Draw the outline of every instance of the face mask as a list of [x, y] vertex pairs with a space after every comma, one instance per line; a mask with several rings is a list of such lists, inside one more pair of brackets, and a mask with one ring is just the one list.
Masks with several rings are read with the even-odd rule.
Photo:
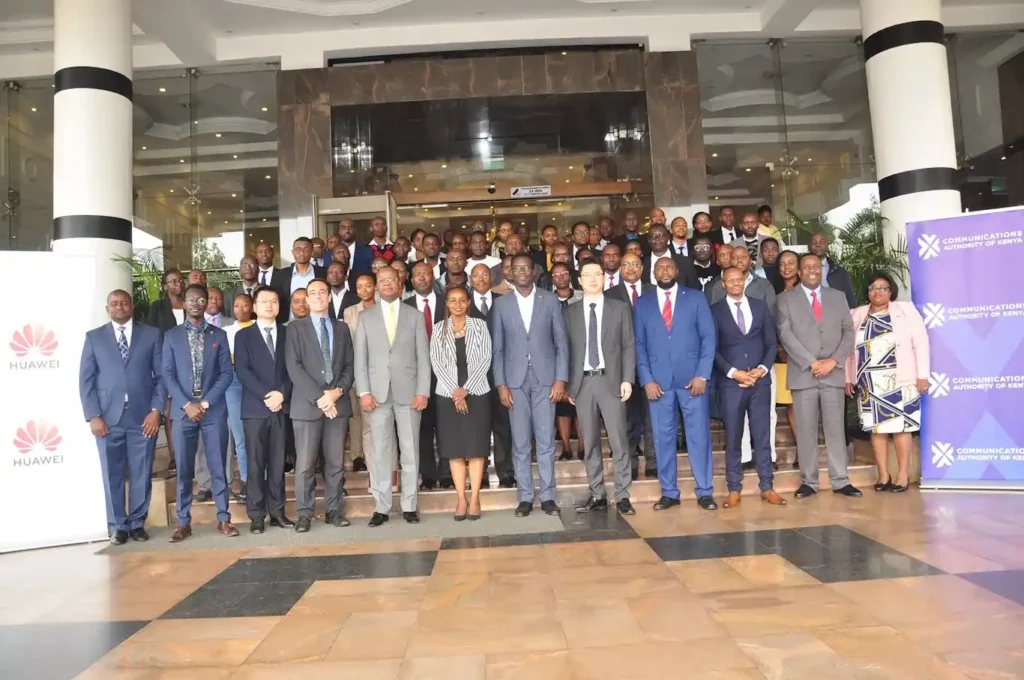
[[657, 284], [662, 290], [668, 290], [672, 288], [676, 285], [676, 281], [677, 280], [673, 279], [667, 282], [658, 281]]

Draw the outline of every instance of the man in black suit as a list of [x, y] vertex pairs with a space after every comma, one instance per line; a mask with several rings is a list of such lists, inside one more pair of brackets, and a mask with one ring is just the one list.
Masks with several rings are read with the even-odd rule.
[[[279, 292], [290, 297], [296, 290], [303, 289], [316, 278], [325, 279], [326, 271], [312, 263], [312, 240], [306, 237], [298, 237], [293, 243], [292, 254], [295, 262], [291, 267], [279, 269], [273, 278], [280, 283], [276, 286]], [[283, 323], [289, 319], [289, 310], [282, 309], [279, 313], [279, 321]]]
[[577, 265], [578, 260], [577, 255], [578, 251], [582, 249], [589, 249], [589, 224], [584, 221], [579, 221], [572, 226], [571, 237], [572, 243], [570, 249], [570, 258], [568, 264], [572, 271], [578, 271], [579, 267]]
[[[453, 488], [450, 470], [447, 465], [438, 465], [435, 446], [436, 418], [436, 379], [431, 373], [431, 386], [427, 409], [421, 411], [419, 447], [419, 468], [423, 490], [433, 490], [439, 482], [442, 489]], [[412, 271], [412, 282], [415, 295], [403, 301], [423, 313], [428, 339], [432, 336], [434, 325], [445, 318], [446, 311], [444, 295], [438, 293], [435, 287], [434, 271], [429, 262], [421, 261], [414, 265]], [[430, 251], [429, 239], [436, 236], [429, 233], [424, 239], [424, 250]]]
[[[579, 282], [578, 273], [575, 268], [575, 264], [570, 261], [570, 246], [563, 244], [558, 244], [553, 247], [552, 261], [552, 265], [559, 263], [565, 264], [569, 268], [572, 281], [572, 286], [574, 290], [579, 290]], [[537, 279], [537, 287], [546, 290], [553, 290], [553, 284], [550, 270], [546, 271]]]
[[618, 245], [612, 243], [605, 247], [600, 256], [600, 263], [602, 267], [602, 280], [603, 290], [607, 290], [616, 286], [622, 281], [620, 272], [621, 262], [621, 251]]
[[441, 280], [444, 276], [447, 270], [445, 259], [441, 257], [441, 248], [442, 240], [437, 234], [431, 233], [427, 233], [422, 240], [422, 251], [423, 257], [418, 261], [427, 263], [431, 268], [433, 275], [435, 281]]
[[275, 254], [273, 246], [269, 243], [261, 242], [256, 246], [255, 253], [258, 268], [257, 277], [257, 281], [259, 285], [272, 286], [280, 292], [279, 281], [277, 274], [278, 270], [274, 267], [274, 260]]
[[[494, 445], [494, 464], [500, 488], [515, 488], [516, 484], [511, 454], [512, 450], [509, 412], [500, 402], [497, 391], [494, 387], [493, 372], [489, 369], [488, 378], [491, 389], [491, 427]], [[492, 292], [491, 270], [484, 264], [478, 264], [471, 270], [470, 281], [472, 286], [470, 316], [486, 321], [490, 331], [491, 325], [491, 312], [495, 301], [502, 294]], [[485, 475], [483, 487], [489, 489], [489, 479]]]
[[834, 262], [828, 257], [829, 241], [825, 233], [819, 232], [812, 235], [808, 250], [819, 257], [822, 264], [822, 285], [841, 291], [845, 295], [849, 308], [854, 309], [857, 305], [856, 298], [849, 273], [840, 265]]
[[[657, 465], [655, 455], [652, 424], [645, 391], [642, 385], [634, 384], [627, 406], [627, 415], [629, 450], [631, 454], [631, 463], [632, 479], [636, 480], [639, 475], [640, 445], [643, 441], [643, 456], [645, 460], [645, 478], [657, 478]], [[620, 269], [622, 281], [616, 286], [605, 291], [605, 296], [622, 301], [634, 306], [639, 297], [656, 287], [641, 278], [643, 266], [641, 256], [631, 253], [623, 257]]]
[[625, 253], [625, 246], [628, 241], [639, 241], [645, 255], [650, 253], [650, 248], [648, 236], [639, 234], [638, 231], [640, 224], [638, 214], [634, 211], [630, 210], [625, 214], [623, 225], [625, 232], [615, 238], [611, 241], [619, 246], [621, 251]]
[[691, 259], [685, 256], [673, 254], [668, 248], [669, 236], [666, 226], [656, 225], [651, 228], [649, 235], [649, 249], [646, 253], [643, 260], [643, 280], [655, 285], [653, 264], [663, 257], [671, 257], [675, 263], [677, 271], [677, 281], [678, 285], [697, 290], [702, 290]]
[[355, 223], [349, 218], [342, 218], [338, 224], [338, 234], [340, 241], [340, 245], [349, 251], [349, 271], [352, 276], [363, 273], [369, 273], [374, 256], [374, 250], [368, 246], [356, 242]]
[[259, 284], [258, 279], [259, 268], [255, 257], [251, 255], [246, 255], [241, 260], [239, 266], [239, 273], [241, 281], [233, 287], [226, 298], [226, 302], [231, 302], [232, 304], [226, 304], [222, 314], [227, 318], [234, 319], [233, 306], [234, 300], [241, 294], [245, 294], [252, 298], [256, 288]]
[[343, 262], [332, 262], [327, 269], [326, 278], [327, 282], [330, 287], [330, 297], [329, 314], [332, 320], [343, 320], [344, 310], [360, 302], [358, 296], [347, 286], [347, 264]]
[[271, 527], [294, 527], [294, 522], [285, 516], [285, 454], [289, 405], [292, 387], [287, 371], [285, 354], [286, 327], [276, 321], [281, 304], [277, 291], [267, 285], [256, 290], [254, 305], [256, 322], [238, 332], [235, 338], [235, 371], [242, 388], [242, 418], [245, 435], [248, 469], [246, 509], [250, 520], [250, 533], [259, 534], [265, 530], [265, 519], [269, 515]]

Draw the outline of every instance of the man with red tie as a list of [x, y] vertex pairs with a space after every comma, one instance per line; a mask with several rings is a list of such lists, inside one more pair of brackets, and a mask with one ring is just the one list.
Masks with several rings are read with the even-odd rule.
[[[430, 394], [427, 407], [421, 414], [419, 443], [420, 471], [423, 490], [433, 490], [439, 484], [442, 489], [454, 488], [447, 464], [438, 465], [435, 444], [436, 423], [435, 396], [436, 379], [432, 374]], [[415, 295], [405, 300], [405, 303], [418, 309], [423, 315], [428, 341], [432, 335], [435, 325], [445, 319], [446, 312], [444, 296], [437, 294], [433, 267], [425, 261], [419, 261], [412, 268], [412, 283]]]
[[634, 329], [636, 344], [638, 377], [647, 395], [655, 441], [658, 476], [663, 495], [654, 505], [654, 510], [664, 510], [680, 504], [677, 464], [678, 413], [682, 412], [689, 461], [695, 481], [697, 501], [702, 510], [716, 510], [717, 506], [712, 494], [712, 459], [707, 384], [712, 371], [716, 345], [715, 325], [703, 292], [678, 285], [676, 264], [670, 256], [656, 260], [654, 267], [658, 290], [640, 297], [634, 308]]

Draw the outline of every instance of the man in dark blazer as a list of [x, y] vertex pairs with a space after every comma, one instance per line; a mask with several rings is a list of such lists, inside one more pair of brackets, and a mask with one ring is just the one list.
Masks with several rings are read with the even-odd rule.
[[164, 385], [171, 397], [172, 432], [177, 471], [177, 527], [171, 536], [171, 542], [180, 542], [191, 535], [191, 510], [198, 438], [202, 437], [206, 462], [210, 474], [213, 497], [217, 507], [218, 531], [225, 536], [238, 536], [238, 530], [230, 523], [229, 494], [225, 476], [225, 459], [227, 440], [227, 417], [226, 392], [234, 377], [227, 335], [224, 331], [207, 323], [204, 316], [207, 305], [207, 289], [198, 283], [186, 287], [184, 298], [186, 322], [165, 332], [162, 351], [162, 372]]
[[649, 235], [649, 248], [643, 258], [643, 280], [653, 285], [657, 283], [653, 265], [662, 257], [671, 257], [675, 264], [677, 272], [677, 282], [681, 286], [697, 290], [702, 290], [691, 259], [685, 256], [673, 254], [668, 246], [669, 240], [669, 234], [667, 228], [662, 225], [656, 225], [651, 228]]
[[348, 272], [347, 265], [343, 262], [332, 262], [327, 268], [326, 279], [330, 289], [329, 315], [332, 320], [343, 320], [344, 310], [360, 302], [358, 297], [347, 284]]
[[248, 460], [247, 498], [246, 503], [251, 533], [263, 533], [268, 514], [271, 526], [293, 527], [294, 523], [285, 514], [285, 453], [289, 404], [292, 388], [286, 365], [286, 327], [277, 322], [280, 303], [277, 291], [270, 287], [261, 287], [256, 292], [254, 303], [256, 322], [238, 332], [235, 338], [235, 372], [243, 388], [241, 408]]
[[349, 520], [344, 517], [342, 493], [344, 484], [343, 451], [351, 410], [351, 401], [348, 395], [354, 380], [354, 359], [352, 339], [346, 323], [330, 319], [328, 312], [330, 296], [327, 281], [316, 279], [307, 286], [307, 298], [310, 310], [309, 316], [291, 322], [287, 329], [286, 356], [287, 373], [293, 385], [290, 406], [290, 415], [295, 435], [296, 461], [296, 478], [297, 532], [309, 532], [314, 511], [315, 497], [315, 469], [318, 456], [323, 451], [323, 472], [325, 488], [326, 523], [338, 527], [350, 526]]
[[222, 314], [227, 318], [234, 319], [233, 302], [239, 294], [245, 294], [252, 298], [259, 283], [258, 278], [259, 268], [255, 257], [251, 255], [246, 255], [241, 259], [239, 267], [240, 283], [236, 284], [229, 292], [226, 298], [226, 303]]
[[608, 500], [605, 488], [600, 425], [602, 420], [607, 431], [613, 459], [615, 498], [617, 510], [624, 515], [636, 514], [628, 498], [631, 479], [631, 465], [627, 431], [626, 404], [631, 394], [635, 377], [635, 354], [631, 307], [628, 303], [603, 295], [603, 267], [596, 263], [585, 263], [581, 269], [580, 277], [584, 295], [580, 303], [568, 305], [564, 311], [569, 349], [569, 378], [567, 390], [576, 408], [586, 448], [584, 459], [590, 491], [588, 500], [576, 508], [577, 512], [589, 512], [608, 509]]
[[[162, 385], [162, 341], [158, 329], [133, 321], [134, 309], [131, 294], [122, 290], [115, 290], [108, 295], [106, 309], [111, 322], [87, 332], [80, 364], [80, 395], [84, 413], [97, 442], [103, 476], [109, 539], [113, 545], [122, 545], [130, 538], [136, 541], [146, 541], [149, 537], [144, 527], [150, 503], [152, 466], [161, 413], [165, 407], [166, 393]], [[127, 508], [124, 487], [126, 473], [129, 480]]]
[[[491, 427], [493, 442], [493, 457], [500, 488], [515, 488], [515, 477], [512, 456], [511, 431], [508, 410], [500, 404], [498, 393], [494, 387], [493, 368], [488, 371], [488, 378], [491, 389]], [[489, 330], [493, 330], [492, 318], [494, 304], [503, 294], [490, 291], [492, 287], [490, 269], [483, 263], [475, 265], [470, 273], [471, 295], [470, 316], [487, 322]], [[485, 475], [483, 487], [489, 489], [489, 481]]]
[[[570, 270], [571, 283], [573, 290], [579, 290], [579, 278], [575, 262], [571, 262], [570, 246], [565, 244], [558, 244], [554, 246], [552, 253], [552, 265], [559, 263], [565, 264]], [[546, 290], [553, 290], [553, 283], [550, 268], [537, 278], [536, 285], [540, 288]]]
[[494, 305], [492, 321], [494, 380], [503, 406], [511, 411], [514, 462], [519, 502], [515, 512], [517, 517], [525, 517], [532, 511], [534, 491], [531, 457], [531, 440], [536, 440], [536, 455], [541, 484], [540, 489], [541, 509], [548, 515], [560, 514], [555, 499], [554, 433], [555, 403], [564, 398], [568, 371], [568, 345], [561, 307], [553, 293], [537, 289], [534, 283], [534, 264], [529, 255], [519, 254], [512, 259], [513, 292], [500, 298]]
[[856, 297], [849, 274], [842, 266], [834, 262], [828, 257], [829, 241], [827, 236], [822, 231], [812, 235], [808, 250], [813, 254], [817, 255], [822, 265], [822, 285], [842, 292], [846, 298], [848, 306], [853, 310], [857, 305]]
[[635, 211], [631, 210], [625, 214], [623, 223], [624, 233], [612, 239], [612, 242], [619, 246], [622, 253], [625, 253], [625, 245], [630, 241], [639, 241], [645, 255], [650, 253], [649, 237], [638, 232], [640, 224], [639, 217]]
[[[350, 251], [349, 274], [353, 278], [358, 274], [370, 272], [374, 254], [373, 249], [356, 241], [355, 225], [352, 219], [342, 218], [339, 222], [337, 231], [341, 245]], [[330, 254], [325, 254], [325, 266], [333, 260], [326, 259]]]
[[748, 274], [738, 268], [729, 268], [722, 275], [727, 296], [710, 307], [716, 328], [717, 345], [715, 363], [719, 379], [721, 408], [726, 432], [726, 480], [729, 493], [723, 507], [734, 507], [740, 503], [743, 477], [741, 443], [748, 418], [762, 501], [775, 505], [785, 505], [786, 501], [773, 490], [772, 452], [770, 435], [771, 421], [770, 413], [775, 407], [770, 386], [772, 378], [770, 372], [777, 353], [777, 341], [773, 318], [765, 301], [745, 295]]
[[[287, 295], [289, 299], [296, 290], [305, 288], [313, 279], [326, 279], [326, 270], [312, 263], [312, 240], [305, 237], [299, 237], [294, 241], [292, 251], [294, 262], [292, 266], [277, 270], [274, 278], [278, 285], [276, 287], [281, 294]], [[282, 309], [279, 313], [279, 321], [283, 323], [288, 322], [290, 315], [290, 309]]]

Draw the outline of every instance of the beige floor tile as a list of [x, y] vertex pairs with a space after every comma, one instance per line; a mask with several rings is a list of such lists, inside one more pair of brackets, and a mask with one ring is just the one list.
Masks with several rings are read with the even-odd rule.
[[862, 608], [825, 586], [821, 585], [704, 594], [703, 599], [713, 619], [723, 626], [734, 637], [744, 637], [765, 634], [811, 631], [822, 628], [867, 626], [878, 625], [879, 621]]
[[754, 585], [722, 559], [707, 559], [701, 560], [676, 561], [667, 563], [668, 568], [672, 571], [688, 590], [699, 594], [721, 592], [749, 590], [754, 589]]
[[306, 594], [320, 596], [342, 596], [372, 594], [406, 594], [420, 595], [426, 592], [427, 583], [430, 577], [408, 577], [406, 578], [396, 578], [323, 580], [314, 582]]
[[418, 610], [387, 612], [361, 612], [352, 614], [336, 638], [327, 655], [325, 660], [369, 660], [402, 658], [405, 654], [409, 639], [417, 621]]
[[973, 616], [1002, 615], [1024, 615], [1024, 607], [955, 575], [940, 575], [898, 579], [896, 583], [925, 598], [946, 610], [960, 614], [969, 614]]
[[486, 676], [486, 662], [484, 654], [472, 654], [468, 655], [446, 656], [428, 658], [423, 657], [407, 658], [402, 662], [398, 676], [399, 680], [452, 680], [456, 678], [460, 680], [484, 680]]
[[559, 602], [557, 609], [557, 620], [562, 624], [568, 648], [602, 647], [609, 645], [619, 645], [643, 642], [645, 638], [643, 631], [638, 624], [625, 600], [609, 600], [602, 602]]
[[736, 642], [755, 664], [762, 674], [770, 680], [858, 680], [883, 676], [861, 675], [855, 666], [848, 664], [834, 651], [813, 635], [801, 632], [786, 633], [736, 638]]
[[650, 642], [671, 641], [683, 642], [697, 639], [726, 636], [726, 632], [709, 614], [698, 597], [691, 594], [671, 594], [657, 593], [629, 599], [627, 603], [638, 625], [643, 632], [646, 640]]
[[554, 586], [554, 594], [557, 601], [593, 601], [600, 602], [609, 599], [628, 599], [658, 593], [669, 595], [686, 592], [677, 579], [663, 579], [637, 578], [631, 580], [627, 578], [616, 582], [589, 582], [564, 584]]
[[1024, 650], [977, 650], [938, 655], [965, 677], [974, 680], [1006, 680], [1024, 678]]
[[130, 621], [155, 620], [196, 590], [197, 586], [181, 585], [122, 586], [118, 584], [111, 588], [100, 586], [81, 593], [76, 597], [67, 600], [62, 605], [35, 619], [39, 623], [101, 621]]
[[241, 666], [231, 680], [337, 680], [341, 679], [364, 680], [395, 680], [398, 676], [402, 662], [401, 658], [391, 660], [347, 662], [340, 661], [332, 662], [293, 663], [279, 664], [257, 664]]
[[75, 680], [228, 680], [237, 671], [237, 667], [198, 667], [176, 668], [144, 668], [124, 669], [96, 666], [76, 676]]
[[597, 549], [593, 543], [572, 543], [568, 544], [544, 545], [544, 552], [551, 570], [572, 569], [584, 567], [593, 567], [602, 565]]
[[363, 612], [397, 611], [418, 609], [424, 599], [428, 577], [411, 578], [317, 581], [290, 610], [290, 614], [335, 616], [342, 620], [352, 613]]
[[[695, 640], [684, 645], [672, 642], [649, 643], [569, 650], [572, 669], [578, 680], [597, 680], [627, 678], [674, 678], [679, 677], [694, 678], [715, 676], [701, 676], [700, 673], [720, 672], [753, 668], [754, 664], [730, 638], [712, 638], [703, 640]], [[729, 677], [721, 672], [718, 677]]]
[[926, 651], [891, 627], [887, 626], [820, 631], [816, 634], [819, 639], [843, 658], [845, 662], [864, 671], [883, 672], [889, 677], [911, 680], [964, 680], [964, 676], [940, 658]]
[[[406, 657], [447, 656], [457, 656], [471, 654], [491, 654], [566, 649], [566, 640], [562, 626], [556, 621], [547, 620], [527, 626], [504, 625], [472, 630], [448, 630], [419, 628], [413, 631], [406, 649]], [[491, 616], [501, 616], [493, 612]]]
[[819, 581], [779, 555], [753, 555], [740, 557], [724, 558], [724, 562], [757, 588], [786, 587], [808, 585], [818, 585]]
[[295, 614], [283, 617], [246, 660], [246, 664], [291, 663], [317, 661], [325, 657], [342, 629], [342, 623], [332, 616]]
[[545, 555], [544, 545], [531, 545], [529, 546], [517, 546], [445, 550], [439, 552], [435, 565], [445, 564], [475, 562], [482, 562], [506, 560], [544, 559]]
[[915, 591], [902, 583], [903, 579], [880, 579], [862, 581], [833, 583], [826, 586], [868, 611], [881, 622], [894, 626], [899, 625], [924, 624], [958, 618], [957, 613], [943, 606], [923, 593]]
[[899, 631], [927, 650], [940, 654], [986, 650], [1015, 650], [1024, 649], [1024, 616], [991, 616], [983, 618], [975, 619], [966, 617], [955, 620], [916, 625], [896, 626]]
[[486, 680], [575, 680], [571, 667], [569, 653], [566, 649], [557, 651], [515, 652], [500, 654], [490, 654], [486, 656]]
[[527, 628], [551, 621], [553, 617], [550, 612], [513, 607], [500, 611], [476, 607], [466, 608], [449, 607], [426, 610], [421, 608], [416, 626], [423, 630], [449, 631], [464, 634], [488, 630], [502, 630], [506, 628]]
[[600, 542], [591, 544], [596, 548], [601, 564], [611, 566], [641, 564], [661, 564], [661, 560], [645, 541], [638, 539], [636, 540], [625, 540]]

